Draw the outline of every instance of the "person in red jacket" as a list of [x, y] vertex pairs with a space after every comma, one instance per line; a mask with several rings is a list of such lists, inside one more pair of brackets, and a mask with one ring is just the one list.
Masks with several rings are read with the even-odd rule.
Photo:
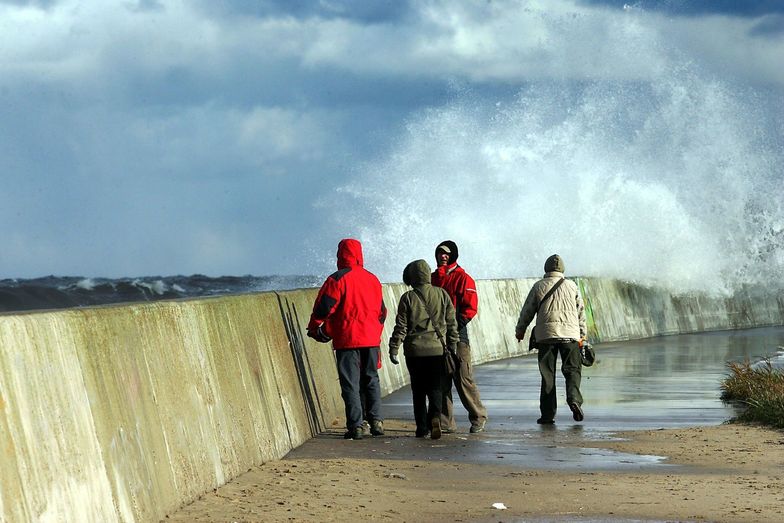
[[322, 343], [332, 341], [346, 415], [346, 439], [363, 439], [363, 404], [361, 396], [364, 392], [366, 414], [370, 423], [371, 435], [384, 435], [381, 412], [381, 396], [379, 379], [377, 370], [380, 359], [380, 346], [382, 330], [387, 313], [382, 294], [382, 287], [377, 277], [363, 267], [362, 243], [354, 239], [344, 239], [339, 242], [337, 254], [337, 271], [329, 276], [319, 290], [307, 328], [307, 335]]
[[[478, 387], [473, 378], [472, 361], [467, 326], [477, 312], [478, 302], [475, 281], [457, 264], [458, 252], [457, 244], [450, 240], [446, 240], [437, 245], [435, 253], [437, 268], [431, 275], [432, 285], [443, 288], [451, 297], [456, 313], [460, 341], [456, 350], [461, 363], [452, 377], [455, 388], [462, 403], [468, 412], [471, 425], [470, 433], [484, 432], [487, 419], [487, 412], [481, 401]], [[444, 392], [444, 405], [442, 409], [442, 425], [447, 433], [457, 429], [453, 413], [453, 400], [451, 384], [449, 382], [449, 390]]]

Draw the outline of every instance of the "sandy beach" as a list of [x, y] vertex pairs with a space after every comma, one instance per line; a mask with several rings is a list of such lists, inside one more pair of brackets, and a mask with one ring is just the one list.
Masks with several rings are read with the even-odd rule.
[[[167, 521], [235, 521], [239, 522], [322, 521], [491, 522], [588, 520], [592, 521], [637, 520], [741, 522], [784, 522], [784, 432], [746, 425], [731, 425], [617, 433], [618, 439], [583, 442], [580, 447], [605, 448], [633, 454], [659, 456], [670, 466], [630, 471], [574, 471], [535, 469], [498, 463], [482, 464], [427, 459], [427, 445], [439, 445], [439, 441], [414, 440], [409, 423], [387, 419], [387, 435], [373, 442], [388, 438], [407, 438], [420, 454], [386, 457], [368, 447], [367, 458], [355, 456], [367, 442], [335, 439], [326, 443], [339, 455], [343, 447], [347, 457], [302, 458], [293, 453], [283, 459], [260, 465], [167, 517]], [[495, 503], [503, 503], [505, 509], [493, 508]]]

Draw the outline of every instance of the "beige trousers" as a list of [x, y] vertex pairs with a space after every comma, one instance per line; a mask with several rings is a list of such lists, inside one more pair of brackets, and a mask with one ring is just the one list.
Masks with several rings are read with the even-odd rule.
[[454, 431], [458, 428], [454, 419], [453, 408], [452, 383], [456, 390], [463, 406], [468, 411], [469, 419], [472, 425], [487, 420], [487, 412], [481, 401], [478, 388], [473, 378], [473, 366], [471, 362], [471, 355], [469, 343], [459, 342], [457, 349], [457, 353], [462, 363], [448, 382], [448, 390], [444, 390], [441, 423], [442, 429]]

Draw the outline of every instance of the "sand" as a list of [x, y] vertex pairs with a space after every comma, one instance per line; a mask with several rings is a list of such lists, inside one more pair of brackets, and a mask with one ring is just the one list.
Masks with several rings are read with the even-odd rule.
[[[643, 431], [616, 434], [624, 439], [586, 443], [582, 446], [609, 448], [633, 454], [665, 456], [670, 467], [614, 472], [601, 471], [569, 472], [508, 466], [419, 459], [392, 459], [370, 453], [367, 457], [332, 457], [328, 459], [290, 457], [260, 465], [167, 517], [167, 521], [273, 522], [286, 521], [404, 521], [408, 522], [503, 521], [640, 520], [742, 522], [783, 522], [784, 513], [784, 432], [747, 425], [723, 425], [682, 429]], [[387, 419], [387, 438], [412, 438], [408, 424]], [[365, 442], [343, 441], [337, 433], [329, 446], [357, 450]], [[494, 508], [493, 503], [504, 503], [505, 510]]]

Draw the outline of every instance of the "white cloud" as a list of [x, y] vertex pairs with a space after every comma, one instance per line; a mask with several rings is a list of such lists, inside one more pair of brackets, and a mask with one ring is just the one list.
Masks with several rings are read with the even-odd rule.
[[[415, 226], [430, 225], [448, 236], [469, 228], [491, 239], [504, 215], [497, 199], [516, 209], [507, 187], [536, 167], [552, 175], [574, 167], [569, 158], [599, 159], [601, 176], [591, 177], [597, 188], [634, 162], [655, 158], [643, 172], [615, 192], [644, 209], [651, 201], [632, 196], [634, 187], [674, 187], [678, 169], [688, 169], [697, 183], [718, 178], [723, 183], [710, 195], [742, 194], [726, 180], [744, 172], [777, 174], [763, 162], [776, 163], [753, 144], [735, 147], [748, 129], [732, 102], [742, 91], [730, 89], [724, 101], [722, 85], [767, 85], [779, 100], [784, 80], [784, 40], [770, 19], [704, 15], [683, 17], [562, 0], [467, 2], [432, 0], [412, 2], [409, 10], [365, 10], [363, 17], [335, 17], [343, 5], [262, 16], [252, 7], [233, 14], [188, 1], [107, 2], [67, 0], [46, 3], [46, 9], [0, 2], [0, 174], [10, 196], [5, 199], [0, 234], [15, 238], [15, 261], [2, 267], [11, 274], [56, 262], [58, 248], [69, 269], [83, 264], [87, 273], [117, 274], [115, 270], [173, 272], [188, 261], [183, 251], [218, 268], [222, 254], [232, 270], [256, 273], [247, 251], [262, 257], [270, 271], [303, 269], [280, 265], [283, 254], [254, 238], [243, 254], [229, 232], [226, 246], [219, 241], [221, 233], [241, 221], [246, 232], [258, 230], [293, 249], [295, 240], [316, 245], [308, 236], [325, 218], [310, 206], [314, 193], [329, 201], [350, 173], [361, 173], [353, 189], [366, 192], [367, 160], [391, 180], [371, 186], [370, 209], [341, 208], [342, 221], [321, 236], [338, 239], [346, 231], [365, 231], [384, 245], [384, 232], [403, 239]], [[401, 180], [437, 185], [426, 173], [462, 173], [467, 198], [481, 189], [483, 208], [499, 221], [468, 213], [432, 223], [431, 206], [453, 202], [440, 193], [421, 209], [401, 196]], [[481, 106], [501, 102], [493, 126], [452, 106], [425, 113], [422, 106], [448, 104], [453, 84], [465, 89], [461, 102]], [[554, 87], [527, 105], [514, 105], [515, 122], [503, 122], [512, 91], [548, 83]], [[696, 227], [707, 218], [683, 215], [696, 204], [680, 195], [666, 206], [674, 215], [668, 228]], [[650, 115], [648, 126], [627, 137], [616, 129], [612, 116], [636, 111]], [[603, 87], [578, 108], [565, 102], [561, 93], [596, 82]], [[483, 264], [500, 274], [514, 251], [487, 249]], [[637, 141], [635, 155], [609, 154], [602, 132], [622, 145]], [[759, 102], [763, 116], [782, 108], [751, 88], [748, 106]], [[413, 123], [415, 140], [394, 136], [405, 119]], [[674, 97], [652, 116], [649, 98], [663, 95]], [[372, 222], [380, 208], [406, 220]], [[751, 130], [780, 146], [781, 133]], [[660, 152], [662, 142], [683, 155], [673, 160]], [[553, 128], [535, 118], [557, 120], [562, 116], [567, 123]], [[90, 241], [64, 232], [90, 230]], [[737, 217], [742, 211], [721, 203], [720, 208]], [[430, 255], [430, 231], [420, 233]], [[706, 157], [722, 157], [702, 171]], [[477, 136], [475, 126], [496, 136]], [[738, 231], [747, 225], [724, 222]], [[555, 114], [575, 110], [581, 117]], [[552, 150], [548, 138], [563, 144]], [[176, 235], [178, 247], [167, 247]], [[685, 141], [695, 147], [677, 149]], [[115, 248], [114, 257], [100, 255]]]
[[400, 75], [424, 78], [450, 76], [478, 81], [518, 82], [541, 79], [595, 79], [648, 80], [660, 73], [674, 54], [702, 56], [717, 73], [780, 84], [784, 83], [784, 68], [780, 67], [780, 57], [784, 55], [784, 38], [756, 36], [753, 31], [760, 19], [726, 16], [674, 17], [655, 12], [583, 5], [567, 0], [523, 3], [515, 0], [497, 0], [491, 3], [470, 3], [433, 0], [414, 4], [419, 10], [412, 23], [405, 25], [379, 24], [363, 25], [355, 20], [286, 17], [210, 19], [187, 3], [169, 2], [161, 9], [132, 12], [104, 2], [64, 2], [47, 11], [28, 7], [0, 6], [3, 20], [1, 66], [7, 72], [81, 81], [86, 76], [100, 82], [102, 73], [114, 70], [112, 75], [151, 73], [177, 67], [196, 70], [204, 74], [220, 74], [235, 64], [258, 62], [260, 66], [280, 59], [311, 68], [337, 68], [359, 74]]

